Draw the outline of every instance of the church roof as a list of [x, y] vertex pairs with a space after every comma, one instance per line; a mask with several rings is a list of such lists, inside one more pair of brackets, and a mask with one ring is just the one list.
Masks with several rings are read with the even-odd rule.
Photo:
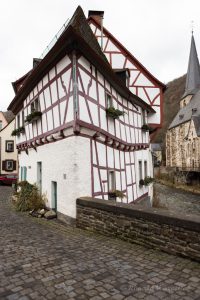
[[186, 97], [188, 95], [194, 95], [197, 91], [200, 86], [200, 67], [197, 53], [196, 48], [195, 42], [193, 34], [192, 34], [190, 51], [188, 67], [187, 73], [185, 90], [184, 94], [182, 98]]
[[196, 117], [200, 117], [200, 89], [199, 89], [196, 94], [195, 94], [187, 105], [181, 108], [173, 120], [169, 127], [169, 129], [180, 125], [191, 120], [191, 118]]

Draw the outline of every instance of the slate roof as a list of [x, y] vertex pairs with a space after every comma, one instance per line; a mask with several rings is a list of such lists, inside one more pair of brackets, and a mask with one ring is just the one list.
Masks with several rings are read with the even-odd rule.
[[191, 120], [192, 117], [200, 117], [200, 88], [198, 91], [192, 98], [188, 104], [179, 110], [179, 111], [170, 125], [169, 128], [170, 129], [172, 128], [180, 125]]
[[185, 92], [182, 98], [183, 99], [184, 98], [188, 95], [192, 95], [192, 97], [189, 103], [185, 106], [181, 108], [173, 120], [169, 127], [169, 129], [171, 129], [191, 120], [192, 119], [194, 120], [195, 126], [196, 131], [199, 132], [200, 130], [200, 67], [197, 53], [193, 34], [192, 33], [191, 44], [189, 59], [188, 68], [186, 80]]
[[162, 151], [162, 148], [160, 143], [152, 143], [151, 145], [151, 149], [154, 151]]
[[128, 98], [134, 105], [136, 104], [150, 112], [156, 112], [152, 107], [137, 96], [131, 93], [130, 91], [114, 72], [111, 67], [100, 47], [87, 21], [82, 9], [79, 5], [73, 16], [67, 25], [65, 31], [61, 34], [59, 38], [55, 44], [37, 66], [31, 70], [30, 74], [26, 78], [23, 83], [23, 85], [18, 91], [15, 97], [9, 105], [8, 109], [13, 111], [16, 115], [21, 108], [22, 108], [24, 99], [26, 98], [28, 94], [45, 74], [49, 70], [55, 65], [60, 58], [74, 50], [78, 50], [83, 53], [86, 58], [96, 66], [99, 71], [106, 77], [116, 90], [120, 93], [122, 97]]
[[200, 87], [200, 68], [195, 42], [194, 37], [192, 34], [190, 51], [188, 67], [187, 73], [185, 90], [184, 94], [182, 98], [186, 97], [188, 95], [194, 95]]
[[7, 112], [2, 112], [7, 122], [9, 123], [13, 120], [15, 116], [14, 115], [11, 111], [5, 111]]

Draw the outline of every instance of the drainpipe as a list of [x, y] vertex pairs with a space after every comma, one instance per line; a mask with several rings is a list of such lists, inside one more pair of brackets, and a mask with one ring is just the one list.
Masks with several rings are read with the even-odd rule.
[[77, 62], [76, 51], [73, 51], [72, 58], [72, 75], [73, 91], [73, 95], [74, 113], [74, 125], [73, 127], [74, 133], [78, 134], [80, 132], [79, 125], [77, 123], [79, 107], [78, 106], [78, 90], [77, 73]]

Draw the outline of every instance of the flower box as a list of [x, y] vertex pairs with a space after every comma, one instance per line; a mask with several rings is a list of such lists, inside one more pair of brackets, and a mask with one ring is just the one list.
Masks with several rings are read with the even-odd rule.
[[106, 111], [107, 116], [108, 116], [114, 119], [118, 119], [119, 117], [124, 115], [125, 113], [125, 112], [115, 108], [112, 106], [106, 109]]
[[25, 128], [22, 126], [18, 128], [13, 130], [11, 134], [11, 136], [18, 136], [22, 133], [25, 133]]
[[35, 111], [33, 112], [28, 115], [27, 116], [25, 120], [25, 122], [32, 123], [36, 121], [41, 118], [42, 114], [43, 113], [39, 111]]

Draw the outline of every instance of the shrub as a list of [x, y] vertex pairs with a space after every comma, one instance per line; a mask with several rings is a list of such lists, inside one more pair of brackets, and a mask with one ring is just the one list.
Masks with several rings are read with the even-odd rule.
[[28, 181], [23, 181], [18, 184], [19, 190], [16, 194], [16, 197], [17, 199], [15, 203], [16, 210], [21, 211], [37, 210], [40, 209], [44, 208], [45, 206], [46, 199], [44, 195], [41, 195], [37, 186], [36, 185], [36, 184], [33, 185], [27, 182]]

